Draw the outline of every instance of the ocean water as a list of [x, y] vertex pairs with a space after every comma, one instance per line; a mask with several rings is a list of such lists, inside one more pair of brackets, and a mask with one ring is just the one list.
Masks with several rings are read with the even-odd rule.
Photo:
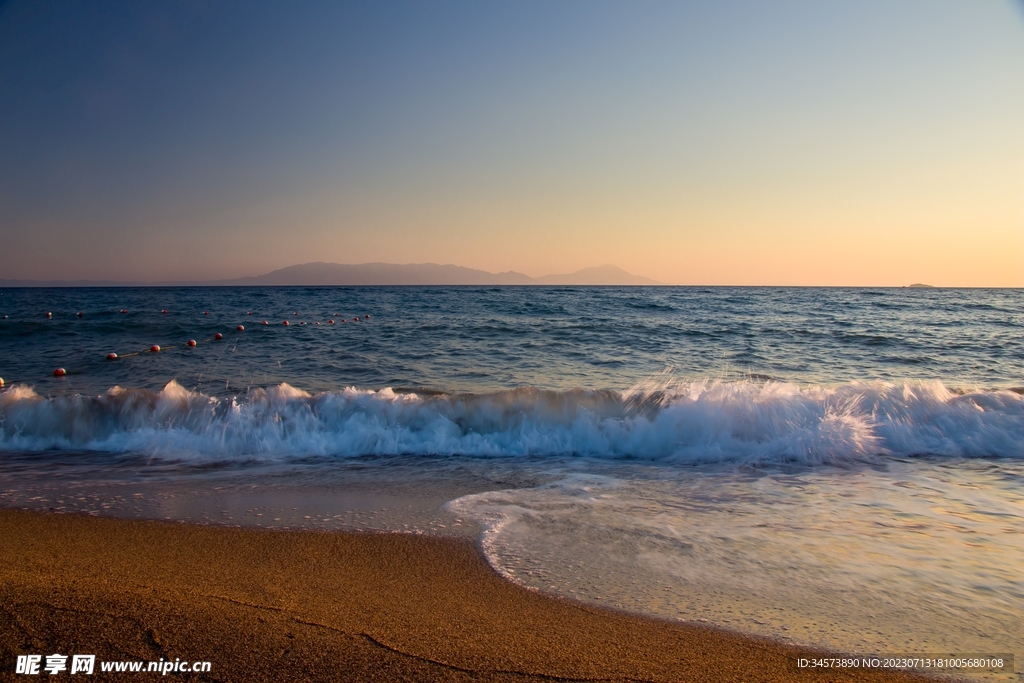
[[0, 299], [0, 505], [229, 524], [475, 534], [494, 569], [525, 586], [596, 604], [850, 652], [881, 654], [1013, 653], [1018, 673], [972, 673], [978, 678], [1021, 681], [1024, 643], [1024, 293], [1018, 290], [746, 288], [376, 287], [332, 288], [2, 289]]

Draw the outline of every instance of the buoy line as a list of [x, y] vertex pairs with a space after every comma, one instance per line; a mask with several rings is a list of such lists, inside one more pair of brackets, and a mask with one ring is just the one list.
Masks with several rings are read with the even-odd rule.
[[[158, 353], [181, 346], [192, 348], [197, 347], [198, 343], [195, 339], [190, 339], [182, 345], [152, 345], [146, 350], [120, 354], [113, 352], [106, 354], [105, 359], [111, 361], [137, 356], [147, 353]], [[69, 371], [62, 367], [57, 367], [49, 375], [53, 377], [61, 378], [71, 375], [85, 374], [84, 371]], [[18, 382], [25, 382], [31, 380], [18, 380], [6, 381], [0, 377], [0, 390], [6, 389]], [[224, 337], [223, 333], [217, 332], [211, 338], [203, 339], [203, 343], [215, 341], [222, 341]], [[244, 332], [245, 327], [239, 323], [234, 330], [239, 333]], [[337, 312], [334, 317], [327, 320], [329, 325], [334, 325], [338, 316]], [[85, 317], [84, 311], [76, 311], [75, 316], [81, 319]], [[53, 313], [48, 310], [45, 314], [46, 319], [53, 319]], [[281, 325], [288, 327], [293, 325], [287, 318]], [[127, 315], [128, 309], [120, 309], [116, 312]], [[359, 316], [355, 316], [350, 320], [356, 323], [360, 320]], [[161, 309], [161, 315], [168, 315], [167, 309]], [[262, 326], [269, 326], [268, 320], [262, 320]], [[8, 314], [4, 314], [0, 319], [9, 320]], [[303, 327], [307, 324], [304, 320], [297, 324]], [[321, 326], [321, 321], [314, 321], [314, 326]], [[363, 319], [368, 320], [372, 316], [364, 314]], [[345, 323], [347, 319], [339, 319], [340, 323]], [[203, 315], [208, 316], [209, 311], [203, 311]], [[254, 315], [250, 310], [247, 315]], [[296, 310], [295, 315], [299, 315]]]

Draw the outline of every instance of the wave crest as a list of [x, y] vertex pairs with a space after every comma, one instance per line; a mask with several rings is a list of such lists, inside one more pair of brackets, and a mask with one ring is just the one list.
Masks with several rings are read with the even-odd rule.
[[189, 391], [173, 380], [160, 391], [114, 387], [101, 396], [42, 397], [20, 384], [0, 393], [0, 449], [11, 451], [65, 449], [145, 453], [154, 455], [223, 457], [337, 455], [461, 454], [498, 456], [559, 455], [644, 459], [684, 464], [721, 461], [756, 463], [843, 464], [885, 455], [905, 456], [924, 454], [963, 457], [1024, 457], [1024, 397], [1009, 391], [953, 393], [940, 382], [858, 383], [830, 386], [706, 380], [671, 384], [651, 379], [623, 393], [606, 390], [543, 391], [526, 387], [488, 394], [422, 394], [348, 389], [314, 395], [284, 384], [227, 400]]

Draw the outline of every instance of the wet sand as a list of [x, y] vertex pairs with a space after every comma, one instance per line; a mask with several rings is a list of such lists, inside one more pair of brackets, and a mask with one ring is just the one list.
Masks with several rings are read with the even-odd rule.
[[[13, 674], [16, 654], [95, 654], [98, 661], [176, 659], [213, 662], [210, 674], [189, 674], [192, 680], [247, 681], [752, 681], [926, 680], [897, 673], [798, 670], [794, 660], [815, 652], [690, 624], [670, 623], [603, 610], [542, 595], [510, 584], [491, 570], [470, 539], [405, 535], [262, 530], [0, 510], [0, 679], [25, 679]], [[111, 673], [109, 680], [151, 679], [155, 674]]]

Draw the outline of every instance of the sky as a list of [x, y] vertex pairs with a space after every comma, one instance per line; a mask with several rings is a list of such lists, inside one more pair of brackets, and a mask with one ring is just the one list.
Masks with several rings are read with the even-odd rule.
[[896, 0], [735, 2], [513, 1], [503, 2], [42, 2], [12, 0], [0, 7], [0, 278], [50, 279], [201, 280], [249, 276], [303, 262], [451, 263], [495, 272], [513, 270], [536, 276], [609, 263], [668, 284], [897, 286], [920, 282], [943, 286], [1024, 286], [1024, 5], [1018, 0]]

